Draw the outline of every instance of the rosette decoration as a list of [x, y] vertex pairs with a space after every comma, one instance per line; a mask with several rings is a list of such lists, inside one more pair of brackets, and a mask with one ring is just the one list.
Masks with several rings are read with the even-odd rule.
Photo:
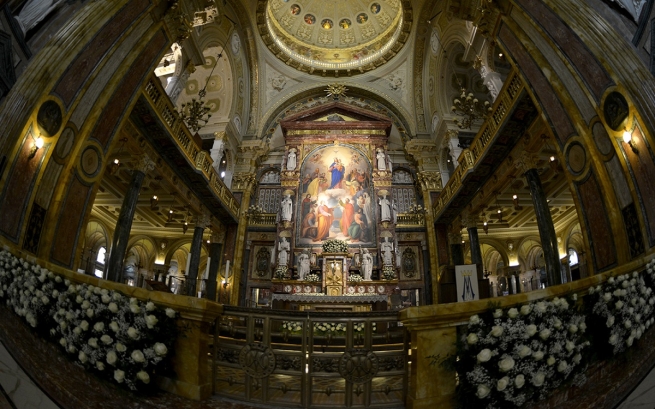
[[575, 297], [570, 302], [562, 298], [556, 298], [551, 301], [541, 301], [506, 310], [497, 309], [481, 315], [473, 315], [460, 342], [459, 360], [455, 364], [460, 377], [459, 393], [464, 407], [480, 407], [493, 408], [518, 407], [529, 401], [545, 399], [551, 391], [580, 371], [584, 350], [590, 343], [583, 338], [587, 328], [584, 315], [577, 313], [574, 303]]
[[40, 334], [58, 343], [71, 359], [86, 369], [120, 384], [132, 390], [142, 389], [152, 382], [152, 376], [165, 370], [164, 366], [176, 339], [175, 311], [169, 308], [164, 310], [152, 303], [130, 298], [120, 293], [86, 284], [76, 284], [46, 269], [17, 258], [5, 250], [0, 252], [0, 299]]
[[334, 239], [330, 239], [323, 242], [322, 249], [324, 253], [348, 253], [348, 245], [346, 241]]

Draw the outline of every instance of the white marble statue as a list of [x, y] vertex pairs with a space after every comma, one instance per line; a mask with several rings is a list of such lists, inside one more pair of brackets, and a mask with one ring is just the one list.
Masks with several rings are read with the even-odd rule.
[[291, 221], [292, 217], [292, 208], [293, 204], [290, 195], [287, 194], [284, 198], [281, 203], [281, 220], [284, 221]]
[[288, 256], [290, 249], [290, 244], [287, 240], [287, 239], [283, 237], [280, 241], [278, 245], [278, 265], [281, 266], [287, 266], [288, 264], [288, 260], [289, 256]]
[[382, 255], [383, 265], [392, 265], [393, 263], [393, 243], [389, 241], [389, 237], [385, 237], [385, 241], [381, 243], [380, 250]]
[[383, 150], [378, 148], [376, 158], [377, 158], [377, 162], [378, 170], [386, 170], [386, 156]]
[[364, 280], [371, 280], [373, 263], [373, 258], [367, 249], [362, 250], [361, 272], [362, 270]]
[[298, 257], [298, 272], [299, 280], [304, 280], [307, 275], [309, 274], [310, 270], [310, 260], [309, 256], [306, 252], [302, 252]]
[[297, 165], [297, 160], [296, 162], [297, 157], [295, 148], [291, 148], [289, 151], [288, 155], [286, 168], [291, 171], [295, 169]]
[[391, 221], [391, 210], [389, 198], [388, 200], [386, 196], [381, 197], [383, 198], [379, 198], [380, 212], [380, 220], [383, 221]]

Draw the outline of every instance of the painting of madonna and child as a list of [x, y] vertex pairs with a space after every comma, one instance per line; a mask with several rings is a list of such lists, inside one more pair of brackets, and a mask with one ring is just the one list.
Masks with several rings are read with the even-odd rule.
[[355, 149], [345, 146], [328, 146], [307, 155], [301, 169], [301, 186], [299, 190], [298, 225], [296, 244], [301, 247], [309, 247], [319, 245], [324, 241], [330, 239], [346, 240], [350, 245], [357, 245], [375, 243], [376, 209], [371, 178], [371, 164], [363, 154]]

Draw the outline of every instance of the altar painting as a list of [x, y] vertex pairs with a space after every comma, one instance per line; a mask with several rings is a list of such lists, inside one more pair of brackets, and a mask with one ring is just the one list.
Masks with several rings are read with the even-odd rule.
[[363, 153], [351, 147], [330, 145], [308, 153], [301, 167], [301, 184], [299, 190], [297, 224], [297, 237], [296, 244], [301, 247], [319, 246], [324, 241], [330, 239], [344, 240], [351, 246], [355, 246], [376, 243], [376, 232], [377, 210], [371, 178], [371, 164]]

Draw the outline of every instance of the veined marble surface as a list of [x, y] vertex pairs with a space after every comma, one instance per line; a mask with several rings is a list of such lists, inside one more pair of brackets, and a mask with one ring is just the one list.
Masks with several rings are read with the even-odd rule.
[[59, 406], [52, 402], [34, 383], [20, 367], [7, 350], [4, 345], [0, 342], [0, 385], [4, 390], [8, 398], [17, 409], [60, 409]]
[[632, 392], [616, 409], [648, 409], [655, 408], [655, 368], [653, 368], [637, 387]]

